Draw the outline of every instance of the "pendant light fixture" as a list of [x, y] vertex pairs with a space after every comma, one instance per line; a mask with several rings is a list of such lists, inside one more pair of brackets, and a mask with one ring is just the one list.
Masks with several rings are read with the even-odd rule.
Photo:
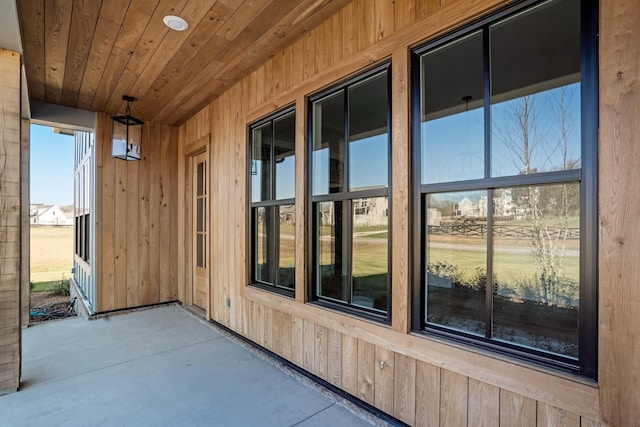
[[112, 157], [129, 161], [141, 160], [142, 128], [144, 122], [130, 115], [130, 107], [129, 103], [136, 99], [126, 95], [121, 98], [127, 102], [126, 110], [126, 114], [122, 115], [115, 115], [111, 117], [113, 120], [112, 145]]

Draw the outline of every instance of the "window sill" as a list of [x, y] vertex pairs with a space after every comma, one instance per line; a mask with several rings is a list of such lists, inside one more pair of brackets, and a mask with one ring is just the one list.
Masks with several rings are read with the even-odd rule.
[[269, 285], [257, 282], [253, 282], [246, 285], [249, 287], [265, 291], [274, 294], [280, 295], [291, 299], [295, 299], [295, 292], [292, 288], [291, 290], [277, 287], [278, 286]]

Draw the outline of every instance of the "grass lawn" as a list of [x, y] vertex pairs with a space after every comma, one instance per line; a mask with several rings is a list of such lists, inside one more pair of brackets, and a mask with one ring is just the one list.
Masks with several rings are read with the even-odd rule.
[[[73, 265], [73, 227], [30, 227], [30, 281], [33, 282], [36, 289], [45, 288], [48, 283], [71, 277], [71, 269]], [[32, 292], [38, 292], [37, 289]]]
[[[511, 254], [499, 253], [494, 255], [494, 274], [497, 280], [509, 282], [519, 278], [535, 276], [535, 266], [533, 256], [525, 254]], [[471, 278], [477, 267], [486, 268], [486, 253], [482, 252], [462, 250], [453, 250], [432, 248], [429, 252], [428, 263], [441, 262], [448, 262], [459, 266], [465, 273], [466, 278]], [[564, 262], [564, 271], [567, 276], [576, 280], [579, 280], [579, 257], [566, 256]]]
[[53, 280], [55, 281], [34, 282], [31, 289], [31, 292], [35, 293], [44, 292], [52, 292], [54, 289], [55, 284], [59, 283], [60, 280]]

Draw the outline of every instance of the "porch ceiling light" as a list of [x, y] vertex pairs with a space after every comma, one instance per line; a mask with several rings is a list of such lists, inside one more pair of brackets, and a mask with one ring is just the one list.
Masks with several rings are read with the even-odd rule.
[[122, 115], [115, 115], [111, 117], [113, 120], [112, 145], [112, 157], [129, 161], [141, 159], [142, 127], [144, 122], [130, 115], [130, 107], [129, 103], [136, 99], [125, 95], [122, 99], [127, 102], [126, 110], [126, 114]]
[[163, 18], [164, 24], [171, 29], [177, 31], [183, 31], [188, 28], [188, 24], [183, 18], [176, 16], [172, 15], [168, 15]]

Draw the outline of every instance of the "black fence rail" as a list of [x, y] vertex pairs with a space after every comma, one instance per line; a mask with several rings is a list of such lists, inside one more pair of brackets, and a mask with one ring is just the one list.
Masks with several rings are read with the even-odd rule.
[[[443, 224], [439, 225], [428, 225], [428, 234], [434, 234], [471, 237], [485, 237], [487, 234], [487, 224]], [[514, 238], [518, 239], [523, 238], [533, 238], [535, 231], [532, 226], [516, 225], [493, 225], [494, 237]], [[577, 227], [545, 227], [542, 233], [551, 238], [562, 238], [566, 234], [566, 239], [579, 239], [581, 230]]]

